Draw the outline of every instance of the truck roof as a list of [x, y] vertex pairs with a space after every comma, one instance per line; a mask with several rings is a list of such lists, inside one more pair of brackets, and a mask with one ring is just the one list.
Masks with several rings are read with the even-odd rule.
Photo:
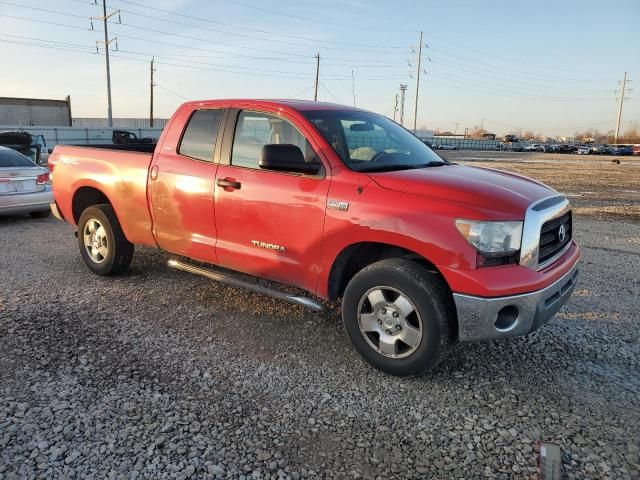
[[291, 99], [221, 99], [217, 100], [199, 100], [186, 102], [187, 105], [194, 106], [230, 106], [237, 105], [257, 107], [264, 106], [275, 106], [279, 105], [288, 107], [298, 111], [315, 110], [361, 110], [354, 107], [328, 102], [320, 102], [307, 100]]

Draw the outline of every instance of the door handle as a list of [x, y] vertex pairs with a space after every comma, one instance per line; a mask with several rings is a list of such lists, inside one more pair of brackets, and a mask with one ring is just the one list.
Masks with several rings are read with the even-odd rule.
[[221, 179], [217, 179], [216, 184], [221, 187], [228, 191], [239, 189], [241, 188], [241, 183], [232, 179], [228, 177], [227, 178]]
[[150, 179], [153, 181], [157, 180], [159, 168], [157, 165], [154, 165], [151, 169], [150, 174]]

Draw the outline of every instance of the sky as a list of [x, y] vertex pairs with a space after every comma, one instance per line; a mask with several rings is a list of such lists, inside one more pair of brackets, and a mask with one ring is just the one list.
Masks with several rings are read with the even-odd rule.
[[[272, 2], [253, 0], [107, 0], [107, 12], [120, 11], [110, 18], [111, 58], [113, 116], [145, 118], [149, 116], [150, 60], [155, 55], [155, 118], [168, 118], [184, 100], [220, 98], [313, 98], [316, 63], [315, 54], [320, 56], [319, 100], [353, 105], [370, 110], [392, 117], [400, 83], [407, 84], [404, 125], [413, 129], [419, 35], [423, 31], [417, 127], [461, 133], [479, 126], [498, 134], [527, 130], [546, 135], [568, 135], [594, 127], [605, 133], [615, 128], [618, 106], [615, 92], [626, 70], [631, 90], [624, 104], [621, 131], [640, 122], [640, 0], [475, 1], [283, 0]], [[74, 117], [107, 117], [105, 58], [103, 20], [89, 18], [102, 16], [102, 6], [91, 0], [0, 0], [0, 96], [62, 99], [70, 94]]]

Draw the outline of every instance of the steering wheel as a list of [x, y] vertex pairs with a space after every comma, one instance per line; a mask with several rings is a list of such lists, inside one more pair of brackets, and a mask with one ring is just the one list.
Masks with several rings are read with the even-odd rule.
[[383, 150], [381, 151], [376, 153], [370, 158], [369, 162], [372, 163], [376, 162], [386, 155], [390, 155], [390, 153]]

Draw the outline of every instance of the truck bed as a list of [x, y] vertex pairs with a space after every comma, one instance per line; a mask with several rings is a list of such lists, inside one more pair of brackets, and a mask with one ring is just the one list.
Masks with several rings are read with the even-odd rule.
[[113, 206], [126, 237], [133, 243], [155, 245], [155, 241], [152, 234], [152, 222], [146, 195], [148, 171], [153, 157], [153, 152], [139, 151], [143, 148], [147, 149], [151, 144], [141, 145], [110, 145], [108, 149], [103, 146], [73, 146], [59, 145], [55, 147], [49, 159], [50, 168], [53, 173], [53, 189], [58, 207], [63, 216], [75, 226], [82, 210], [82, 202], [93, 195], [104, 195]]

